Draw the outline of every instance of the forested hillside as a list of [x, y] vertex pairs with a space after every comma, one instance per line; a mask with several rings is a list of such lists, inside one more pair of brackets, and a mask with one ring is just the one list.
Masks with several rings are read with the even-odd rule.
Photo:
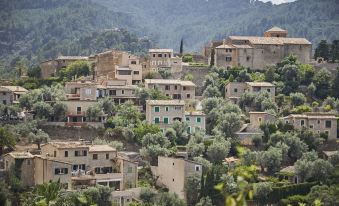
[[[110, 11], [100, 5], [87, 0], [2, 0], [0, 3], [0, 67], [3, 75], [12, 72], [18, 59], [26, 59], [27, 64], [34, 64], [46, 59], [53, 58], [58, 55], [88, 55], [95, 52], [99, 52], [107, 48], [115, 47], [136, 52], [147, 49], [149, 42], [144, 40], [140, 41], [135, 35], [130, 33], [125, 29], [116, 29], [119, 28], [136, 28], [129, 16], [123, 13]], [[4, 73], [4, 68], [8, 70]], [[2, 78], [7, 77], [2, 75]]]
[[144, 28], [141, 32], [148, 31], [154, 39], [158, 41], [160, 47], [169, 47], [178, 50], [181, 38], [184, 38], [186, 49], [193, 50], [197, 50], [202, 47], [204, 43], [212, 39], [220, 39], [230, 34], [245, 35], [262, 35], [264, 31], [273, 26], [278, 26], [288, 29], [291, 36], [305, 37], [309, 39], [314, 43], [318, 43], [322, 39], [333, 40], [339, 38], [339, 5], [337, 0], [301, 0], [291, 3], [278, 5], [274, 5], [253, 0], [149, 0], [126, 0], [122, 1], [118, 0], [91, 0], [106, 6], [114, 11], [123, 11], [134, 17], [134, 21]]

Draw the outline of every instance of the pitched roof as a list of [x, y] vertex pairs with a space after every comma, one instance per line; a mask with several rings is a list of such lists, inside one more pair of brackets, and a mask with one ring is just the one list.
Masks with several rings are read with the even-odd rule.
[[265, 87], [273, 87], [276, 85], [271, 84], [273, 83], [267, 82], [246, 82], [246, 84], [250, 86]]
[[304, 38], [288, 38], [270, 37], [264, 37], [246, 36], [230, 36], [229, 38], [232, 40], [236, 40], [243, 41], [247, 40], [248, 41], [252, 44], [256, 45], [257, 44], [262, 44], [281, 45], [287, 44], [306, 45], [311, 45], [311, 42]]
[[13, 92], [28, 92], [28, 90], [20, 86], [0, 86], [0, 88], [4, 88]]
[[149, 49], [149, 53], [159, 52], [168, 53], [173, 53], [173, 49]]
[[11, 152], [5, 155], [6, 156], [8, 155], [11, 156], [16, 159], [29, 159], [34, 158], [34, 155], [30, 154], [32, 153], [27, 152]]
[[57, 60], [88, 60], [88, 57], [86, 56], [59, 56], [58, 55]]
[[147, 99], [146, 104], [151, 105], [158, 105], [165, 106], [169, 105], [174, 106], [178, 105], [183, 106], [185, 105], [185, 102], [181, 100], [148, 100]]
[[275, 27], [273, 27], [270, 29], [265, 32], [287, 32], [287, 30], [285, 30], [279, 27], [273, 26]]
[[145, 79], [145, 84], [175, 84], [183, 86], [197, 86], [191, 81], [184, 81], [176, 79]]
[[91, 145], [89, 148], [89, 152], [112, 152], [116, 151], [116, 149], [108, 145]]

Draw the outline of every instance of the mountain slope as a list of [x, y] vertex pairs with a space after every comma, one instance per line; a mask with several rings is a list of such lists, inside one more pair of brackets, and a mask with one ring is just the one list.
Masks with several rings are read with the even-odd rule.
[[[138, 38], [124, 29], [114, 29], [115, 28], [137, 28], [129, 16], [121, 12], [113, 12], [108, 10], [102, 6], [87, 0], [2, 0], [0, 3], [0, 63], [7, 68], [14, 67], [19, 58], [26, 58], [28, 63], [37, 63], [42, 60], [52, 58], [60, 54], [65, 55], [71, 55], [88, 54], [99, 51], [108, 47], [112, 47], [117, 46], [129, 49], [131, 44], [138, 44]], [[97, 40], [99, 45], [94, 45]], [[112, 38], [114, 39], [108, 40], [104, 38]], [[107, 31], [107, 29], [113, 29], [112, 31]]]
[[122, 1], [118, 0], [91, 0], [115, 11], [123, 11], [133, 17], [133, 20], [141, 27], [140, 34], [150, 34], [154, 39], [158, 41], [160, 47], [168, 47], [178, 49], [181, 38], [184, 38], [186, 49], [191, 50], [198, 50], [205, 43], [212, 39], [221, 39], [227, 35], [231, 34], [244, 35], [262, 35], [264, 31], [273, 26], [279, 26], [288, 29], [290, 36], [306, 37], [314, 43], [318, 43], [320, 39], [326, 39], [331, 40], [339, 38], [339, 5], [337, 0], [299, 0], [295, 2], [279, 5], [274, 5], [253, 0], [148, 0], [126, 0]]

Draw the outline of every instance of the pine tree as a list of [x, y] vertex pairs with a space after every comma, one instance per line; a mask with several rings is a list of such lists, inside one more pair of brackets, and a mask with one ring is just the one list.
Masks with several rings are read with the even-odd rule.
[[183, 55], [183, 47], [184, 41], [183, 43], [183, 39], [182, 37], [180, 44], [180, 54]]
[[324, 58], [325, 61], [329, 60], [330, 55], [330, 51], [329, 46], [326, 40], [322, 40], [319, 44], [315, 51], [315, 55], [314, 57], [316, 60], [319, 56], [320, 57]]

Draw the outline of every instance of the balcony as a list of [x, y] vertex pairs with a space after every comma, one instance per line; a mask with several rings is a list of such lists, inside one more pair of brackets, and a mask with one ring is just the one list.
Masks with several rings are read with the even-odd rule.
[[80, 94], [66, 94], [67, 99], [70, 100], [80, 100]]
[[75, 112], [68, 112], [67, 115], [69, 117], [80, 117], [85, 116], [85, 112], [83, 111], [79, 111]]

